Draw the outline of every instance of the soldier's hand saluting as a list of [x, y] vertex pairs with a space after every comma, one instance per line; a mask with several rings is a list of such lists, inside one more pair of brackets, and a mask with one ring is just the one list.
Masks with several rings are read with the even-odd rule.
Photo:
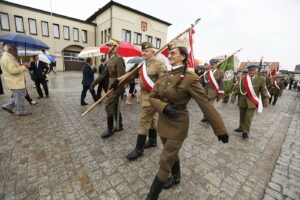
[[170, 118], [178, 118], [180, 114], [179, 112], [175, 110], [176, 106], [172, 105], [168, 105], [170, 104], [166, 105], [163, 111], [163, 113], [169, 117]]
[[220, 142], [221, 141], [224, 143], [228, 143], [229, 137], [230, 136], [226, 133], [227, 134], [217, 136]]

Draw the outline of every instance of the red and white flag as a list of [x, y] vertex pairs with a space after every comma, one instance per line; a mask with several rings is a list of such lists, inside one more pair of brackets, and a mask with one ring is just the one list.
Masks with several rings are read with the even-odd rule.
[[[188, 63], [187, 61], [188, 69], [188, 70], [193, 71], [195, 71], [195, 61], [193, 51], [193, 42], [194, 44], [193, 34], [195, 33], [194, 29], [189, 29], [188, 31], [183, 34], [183, 35], [178, 38], [183, 39], [184, 39], [184, 38], [188, 40], [190, 45], [189, 46], [188, 50], [189, 54]], [[167, 47], [163, 52], [162, 50], [162, 54], [166, 56], [167, 57], [169, 49]]]

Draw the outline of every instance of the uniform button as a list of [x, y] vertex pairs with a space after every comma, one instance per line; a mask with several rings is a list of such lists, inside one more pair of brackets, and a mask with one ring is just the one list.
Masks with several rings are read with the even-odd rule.
[[168, 85], [170, 84], [169, 82]]
[[172, 78], [174, 75], [171, 75]]

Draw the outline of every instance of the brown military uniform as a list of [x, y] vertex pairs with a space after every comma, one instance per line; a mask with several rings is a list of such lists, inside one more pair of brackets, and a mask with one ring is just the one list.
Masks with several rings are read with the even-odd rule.
[[[177, 88], [176, 85], [180, 77], [183, 68], [179, 68], [167, 73], [157, 81], [150, 97], [150, 101], [154, 108], [159, 112], [159, 116], [157, 126], [158, 132], [164, 145], [164, 148], [160, 156], [160, 167], [157, 175], [161, 181], [166, 181], [170, 173], [172, 167], [175, 161], [179, 160], [178, 153], [182, 145], [185, 138], [187, 137], [189, 125], [189, 115], [186, 106], [190, 99], [193, 97], [203, 112], [207, 117], [216, 135], [223, 135], [227, 132], [222, 119], [212, 103], [209, 99], [200, 83], [199, 78], [194, 72], [186, 71], [185, 77]], [[171, 119], [162, 113], [167, 104], [175, 105], [180, 113], [179, 118]]]
[[[95, 87], [105, 76], [109, 76], [109, 87], [115, 79], [125, 74], [125, 69], [126, 69], [124, 60], [123, 58], [118, 56], [119, 55], [113, 55], [107, 62], [107, 66], [105, 70], [100, 74], [99, 75], [95, 81], [93, 82], [91, 87]], [[124, 94], [125, 90], [124, 87], [119, 87], [119, 88], [112, 93], [111, 93], [106, 102], [106, 107], [105, 105], [106, 111], [108, 116], [113, 116], [117, 111], [119, 97]]]
[[[140, 127], [139, 134], [143, 135], [147, 135], [149, 129], [156, 129], [156, 126], [154, 117], [156, 112], [150, 103], [149, 99], [150, 97], [150, 93], [146, 88], [146, 87], [143, 82], [140, 74], [139, 84], [140, 82], [141, 90], [141, 101], [142, 107], [140, 121]], [[147, 74], [151, 80], [155, 83], [162, 75], [166, 73], [167, 67], [161, 61], [154, 57], [153, 58], [147, 61], [146, 64]]]
[[[238, 104], [240, 111], [240, 123], [239, 128], [243, 130], [243, 132], [249, 134], [250, 130], [250, 128], [253, 116], [257, 107], [255, 103], [249, 98], [246, 92], [244, 85], [244, 78], [243, 76], [240, 80], [239, 87], [236, 87], [235, 91], [233, 93], [232, 97], [231, 97], [233, 101], [237, 98], [235, 97], [238, 96]], [[252, 82], [253, 88], [258, 98], [260, 93], [261, 95], [263, 105], [267, 105], [268, 104], [267, 97], [267, 93], [265, 83], [265, 79], [260, 76], [254, 76], [252, 80]]]
[[[210, 100], [210, 101], [214, 102], [216, 98], [220, 98], [220, 97], [217, 93], [217, 92], [213, 87], [208, 78], [208, 74], [207, 73], [201, 78], [200, 82], [201, 80], [202, 85], [204, 85], [205, 92], [208, 97]], [[219, 86], [219, 90], [224, 90], [224, 83], [223, 81], [224, 73], [217, 69], [213, 69], [213, 74]]]

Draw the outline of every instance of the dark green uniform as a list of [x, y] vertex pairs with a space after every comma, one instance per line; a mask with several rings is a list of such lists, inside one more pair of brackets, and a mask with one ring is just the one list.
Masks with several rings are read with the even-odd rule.
[[[253, 116], [257, 107], [257, 106], [248, 96], [245, 89], [244, 82], [244, 78], [246, 77], [242, 77], [240, 80], [239, 87], [236, 87], [235, 91], [233, 93], [232, 98], [231, 96], [233, 103], [235, 100], [237, 95], [238, 97], [238, 104], [240, 112], [240, 122], [239, 129], [241, 129], [243, 133], [249, 134], [250, 132], [250, 128], [252, 121]], [[260, 76], [254, 76], [252, 80], [253, 90], [254, 88], [255, 93], [257, 96], [261, 95], [263, 105], [267, 105], [268, 104], [266, 87], [264, 78]]]

